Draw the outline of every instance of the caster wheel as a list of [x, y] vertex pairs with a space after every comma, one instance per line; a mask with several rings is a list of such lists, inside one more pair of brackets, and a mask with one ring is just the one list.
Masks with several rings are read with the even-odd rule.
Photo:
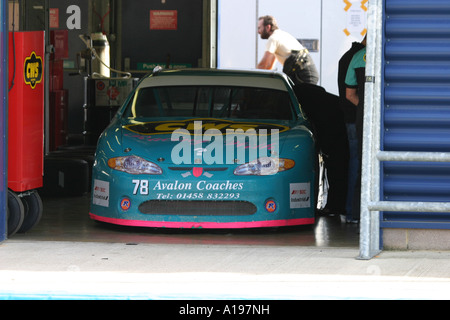
[[22, 225], [25, 216], [25, 212], [23, 204], [21, 200], [18, 195], [8, 189], [8, 208], [7, 217], [8, 237], [13, 235], [19, 230]]
[[21, 226], [17, 232], [20, 233], [24, 233], [32, 229], [36, 225], [38, 224], [42, 216], [43, 208], [42, 200], [37, 192], [34, 191], [28, 195], [24, 196], [21, 198], [24, 208], [25, 215], [24, 216], [24, 220]]

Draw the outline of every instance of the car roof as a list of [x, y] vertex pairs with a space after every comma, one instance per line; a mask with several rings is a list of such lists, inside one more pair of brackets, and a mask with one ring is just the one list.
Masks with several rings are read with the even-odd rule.
[[212, 85], [231, 86], [254, 87], [288, 91], [289, 84], [287, 78], [284, 74], [275, 71], [255, 70], [242, 70], [220, 69], [181, 69], [177, 70], [170, 69], [166, 70], [160, 70], [146, 76], [141, 82], [139, 87], [179, 86], [190, 85]]

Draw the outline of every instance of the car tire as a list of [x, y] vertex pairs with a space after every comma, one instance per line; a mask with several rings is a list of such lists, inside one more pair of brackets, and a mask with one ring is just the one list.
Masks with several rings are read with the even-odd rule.
[[27, 232], [33, 228], [34, 226], [38, 224], [42, 216], [43, 210], [43, 206], [42, 201], [39, 195], [36, 191], [32, 191], [30, 194], [22, 197], [22, 202], [24, 207], [25, 215], [22, 225], [17, 232], [19, 233], [23, 233]]
[[8, 190], [7, 214], [7, 227], [8, 237], [13, 236], [20, 228], [24, 220], [25, 212], [23, 204], [21, 200], [15, 192]]

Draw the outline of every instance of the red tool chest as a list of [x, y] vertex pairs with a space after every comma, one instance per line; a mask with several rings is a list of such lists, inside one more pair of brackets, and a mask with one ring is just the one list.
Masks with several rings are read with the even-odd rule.
[[17, 193], [42, 187], [43, 181], [44, 107], [44, 63], [45, 59], [44, 44], [44, 31], [34, 32], [14, 32], [9, 34], [9, 83], [11, 88], [9, 93], [8, 124], [8, 187]]

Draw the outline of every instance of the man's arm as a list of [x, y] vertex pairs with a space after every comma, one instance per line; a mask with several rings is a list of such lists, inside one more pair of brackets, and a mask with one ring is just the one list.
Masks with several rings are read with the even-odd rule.
[[359, 103], [359, 98], [357, 93], [357, 89], [356, 88], [352, 88], [346, 87], [346, 98], [355, 105], [357, 106]]
[[276, 57], [275, 54], [271, 53], [268, 51], [266, 51], [263, 57], [257, 66], [257, 69], [263, 69], [270, 70], [273, 68], [276, 61]]

